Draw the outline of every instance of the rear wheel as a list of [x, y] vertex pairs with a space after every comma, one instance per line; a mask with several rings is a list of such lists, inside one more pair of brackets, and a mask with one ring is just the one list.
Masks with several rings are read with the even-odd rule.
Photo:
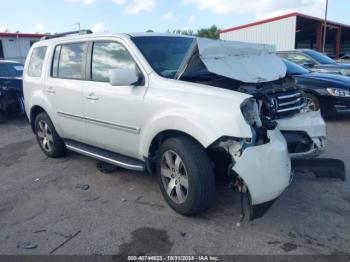
[[308, 112], [317, 111], [320, 109], [320, 102], [318, 98], [314, 95], [309, 93], [305, 93], [304, 97], [305, 97], [307, 103], [306, 110], [304, 111]]
[[38, 115], [35, 119], [35, 133], [39, 144], [43, 152], [49, 157], [54, 158], [58, 158], [63, 156], [66, 152], [66, 148], [64, 143], [57, 133], [48, 115], [44, 112]]
[[183, 215], [192, 215], [200, 212], [208, 208], [214, 200], [215, 188], [215, 182], [213, 170], [208, 157], [202, 146], [192, 139], [187, 137], [177, 137], [166, 140], [161, 146], [157, 154], [157, 172], [159, 185], [162, 193], [167, 202], [174, 210]]

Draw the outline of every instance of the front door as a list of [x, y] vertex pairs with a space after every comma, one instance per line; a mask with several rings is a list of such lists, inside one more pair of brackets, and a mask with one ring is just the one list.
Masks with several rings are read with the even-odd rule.
[[91, 48], [91, 66], [90, 75], [91, 81], [86, 82], [84, 93], [85, 117], [89, 141], [90, 144], [119, 153], [133, 157], [137, 157], [139, 146], [141, 128], [143, 121], [143, 100], [147, 88], [146, 84], [135, 86], [111, 86], [109, 82], [110, 70], [118, 68], [129, 68], [138, 69], [137, 65], [127, 49], [120, 43], [113, 41], [107, 41], [101, 42], [93, 42]]

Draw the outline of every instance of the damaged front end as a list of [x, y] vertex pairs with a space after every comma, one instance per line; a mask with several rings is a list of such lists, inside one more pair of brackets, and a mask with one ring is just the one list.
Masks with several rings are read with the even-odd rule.
[[231, 184], [242, 194], [248, 194], [250, 210], [249, 220], [256, 219], [264, 215], [269, 208], [291, 182], [291, 163], [285, 139], [281, 133], [275, 125], [266, 126], [260, 119], [258, 105], [254, 99], [248, 99], [242, 105], [242, 112], [247, 122], [251, 127], [253, 135], [251, 139], [223, 138], [211, 146], [223, 149], [230, 155], [228, 174], [232, 180]]
[[277, 126], [288, 143], [288, 151], [291, 157], [311, 157], [319, 154], [324, 150], [326, 134], [324, 122], [319, 112], [304, 112], [306, 104], [302, 91], [298, 88], [297, 83], [293, 78], [286, 76], [286, 66], [276, 54], [273, 46], [236, 42], [219, 41], [197, 38], [192, 44], [175, 76], [176, 79], [191, 82], [199, 83], [252, 95], [257, 103], [259, 114], [263, 127], [270, 129]]

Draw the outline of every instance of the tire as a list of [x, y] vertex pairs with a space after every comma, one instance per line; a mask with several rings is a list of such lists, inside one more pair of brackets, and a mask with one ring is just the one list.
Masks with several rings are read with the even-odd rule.
[[306, 99], [308, 104], [307, 105], [306, 111], [309, 112], [314, 111], [318, 111], [321, 107], [319, 99], [314, 95], [310, 93], [305, 93], [304, 96]]
[[169, 205], [177, 212], [183, 215], [194, 215], [203, 211], [210, 207], [215, 197], [215, 179], [212, 165], [204, 149], [199, 143], [188, 137], [181, 136], [166, 140], [160, 147], [157, 153], [157, 159], [156, 161], [158, 182], [163, 196]]
[[35, 119], [34, 127], [36, 137], [40, 147], [44, 154], [51, 158], [58, 158], [64, 156], [66, 152], [66, 148], [64, 143], [57, 133], [54, 126], [47, 113], [44, 112], [37, 115]]

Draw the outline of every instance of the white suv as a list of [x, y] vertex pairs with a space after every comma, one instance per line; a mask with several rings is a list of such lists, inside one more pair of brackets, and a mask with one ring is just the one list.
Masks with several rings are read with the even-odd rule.
[[214, 170], [224, 170], [239, 190], [247, 193], [251, 207], [250, 219], [262, 216], [273, 202], [285, 189], [291, 181], [290, 155], [295, 156], [314, 154], [324, 147], [325, 126], [319, 112], [302, 112], [304, 105], [302, 94], [296, 87], [295, 81], [286, 76], [286, 68], [281, 59], [277, 57], [270, 46], [210, 40], [176, 35], [144, 34], [93, 34], [61, 35], [35, 43], [32, 47], [25, 65], [24, 78], [24, 91], [26, 112], [41, 149], [47, 156], [56, 158], [64, 155], [67, 149], [125, 168], [157, 174], [161, 191], [168, 204], [179, 213], [186, 215], [195, 214], [209, 207], [213, 201], [215, 189]]

